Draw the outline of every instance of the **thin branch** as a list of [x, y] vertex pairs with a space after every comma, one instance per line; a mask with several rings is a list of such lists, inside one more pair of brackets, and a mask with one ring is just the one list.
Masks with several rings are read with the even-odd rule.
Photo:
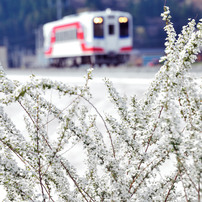
[[[148, 167], [149, 169], [149, 166], [153, 163], [155, 159], [154, 160], [150, 162], [146, 167], [145, 165], [145, 168], [140, 171], [139, 174], [136, 175], [133, 180], [131, 184], [130, 183], [129, 192], [130, 194], [130, 191], [133, 185], [138, 178], [141, 174], [141, 172], [142, 174], [144, 170], [145, 171]], [[142, 183], [149, 173], [148, 171], [147, 173], [143, 179], [136, 188], [133, 192], [131, 196], [132, 197], [135, 193], [139, 187]], [[151, 169], [153, 169], [158, 166], [158, 164], [164, 160], [164, 158], [161, 159], [161, 160], [157, 162], [155, 166], [153, 166], [153, 168]]]
[[164, 106], [162, 106], [160, 111], [159, 114], [158, 118], [160, 119], [162, 112], [164, 108]]
[[[24, 110], [27, 114], [36, 128], [37, 130], [38, 132], [39, 130], [39, 128], [37, 123], [36, 124], [32, 117], [28, 111], [18, 99], [18, 102], [20, 105]], [[40, 184], [41, 186], [42, 192], [43, 194], [43, 187], [44, 187], [46, 191], [50, 198], [50, 194], [47, 190], [45, 186], [45, 184], [44, 186], [41, 180], [41, 177], [39, 177]], [[42, 136], [46, 143], [49, 147], [50, 149], [50, 146], [47, 140], [44, 136], [43, 134]], [[42, 176], [41, 172], [38, 170], [38, 171], [40, 174], [38, 175]], [[37, 120], [38, 122], [38, 114], [37, 116]], [[41, 169], [41, 165], [40, 165], [39, 169]], [[33, 167], [32, 167], [32, 168], [36, 169]], [[38, 136], [37, 139], [38, 141]], [[40, 162], [38, 163], [41, 164]], [[53, 202], [52, 198], [51, 199]]]
[[[32, 117], [28, 111], [22, 104], [19, 100], [18, 102], [27, 114], [30, 118], [32, 122], [38, 131], [39, 130], [40, 130], [38, 126], [35, 122]], [[50, 149], [51, 149], [51, 147], [47, 140], [42, 133], [42, 136], [44, 140]]]
[[[157, 127], [158, 121], [154, 126], [153, 131], [152, 129], [152, 133], [149, 138], [146, 149], [145, 150], [145, 154], [147, 152], [150, 145], [150, 143], [154, 134], [155, 131]], [[162, 112], [164, 108], [164, 106], [162, 106], [158, 116], [158, 119], [160, 119]], [[139, 170], [141, 166], [141, 165], [143, 161], [144, 160], [141, 160], [139, 165], [138, 168]]]
[[175, 177], [172, 181], [172, 185], [171, 185], [170, 189], [169, 189], [164, 202], [167, 202], [168, 198], [173, 187], [175, 182], [176, 182], [177, 178], [178, 177], [180, 172], [178, 170], [178, 172]]
[[151, 165], [153, 161], [151, 162], [146, 166], [145, 167], [145, 168], [140, 171], [138, 175], [137, 173], [133, 180], [131, 184], [130, 183], [129, 191], [129, 193], [131, 189], [136, 180], [145, 169], [146, 171], [146, 167], [147, 168]]
[[[10, 146], [12, 145], [9, 145], [2, 140], [0, 138], [0, 141], [10, 149], [26, 166], [28, 164], [30, 167], [31, 168], [37, 173], [39, 171], [33, 167], [27, 160], [26, 162], [26, 158], [25, 160], [22, 155], [18, 153], [15, 149]], [[52, 202], [54, 202], [54, 201], [50, 195], [50, 194], [44, 185], [43, 186], [46, 191], [46, 192], [49, 196]], [[36, 176], [38, 175], [34, 175], [38, 181], [39, 180], [41, 180]]]
[[180, 173], [179, 172], [180, 176], [180, 177], [182, 184], [185, 196], [186, 202], [188, 202], [188, 199], [186, 191], [182, 177], [181, 171], [179, 169]]
[[80, 188], [78, 184], [69, 171], [66, 167], [64, 163], [61, 161], [60, 162], [62, 166], [68, 174], [70, 178], [71, 178], [75, 185], [78, 189], [79, 191], [82, 195], [86, 202], [87, 201], [88, 202], [88, 200], [84, 194], [84, 193], [93, 201], [95, 201], [87, 192]]
[[18, 102], [23, 109], [27, 114], [31, 120], [34, 125], [35, 127], [36, 125], [36, 124], [29, 112], [27, 110], [18, 99]]
[[43, 188], [42, 178], [41, 169], [41, 163], [40, 152], [39, 137], [39, 125], [38, 127], [39, 123], [39, 99], [38, 101], [39, 96], [37, 96], [37, 114], [36, 127], [37, 125], [36, 129], [37, 127], [36, 134], [37, 147], [36, 150], [37, 148], [38, 160], [38, 171], [39, 179], [41, 190], [42, 195], [43, 197], [43, 201], [45, 202], [46, 200], [45, 201], [45, 196]]
[[198, 192], [201, 190], [198, 190], [196, 185], [193, 181], [189, 174], [188, 174], [186, 169], [181, 161], [179, 157], [177, 159], [179, 163], [180, 161], [180, 164], [182, 167], [185, 173], [186, 174], [193, 185], [196, 191]]
[[91, 102], [87, 99], [81, 95], [81, 97], [91, 105], [95, 110], [100, 117], [103, 122], [109, 136], [110, 142], [112, 147], [113, 155], [114, 159], [116, 156], [115, 151], [113, 143], [111, 134], [103, 117], [98, 110], [93, 104], [92, 102]]
[[136, 193], [138, 189], [147, 177], [149, 173], [148, 171], [145, 176], [144, 176], [142, 180], [137, 186], [134, 190], [132, 194], [131, 193], [131, 197]]
[[21, 188], [20, 190], [19, 185], [20, 184], [16, 183], [17, 186], [16, 187], [18, 190], [26, 196], [28, 196], [26, 197], [30, 199], [28, 200], [31, 200], [33, 202], [35, 201], [27, 194], [26, 195], [26, 191], [25, 193]]
[[[72, 180], [79, 191], [85, 200], [85, 201], [89, 202], [88, 201], [85, 195], [84, 194], [84, 193], [89, 197], [91, 201], [95, 201], [86, 191], [81, 188], [80, 188], [78, 184], [69, 171], [61, 160], [60, 161], [60, 162], [63, 168], [65, 169], [69, 176]], [[20, 105], [24, 110], [27, 114], [36, 128], [38, 132], [40, 130], [37, 123], [36, 124], [32, 117], [30, 113], [28, 111], [18, 99], [18, 102]], [[78, 96], [76, 96], [78, 97], [74, 99], [70, 105], [69, 105], [64, 109], [63, 110], [61, 113], [66, 109], [80, 97], [83, 97], [83, 94], [82, 94]], [[43, 134], [42, 136], [43, 138], [46, 143], [51, 150], [52, 150], [52, 148], [50, 144], [49, 144], [47, 139], [46, 139]], [[89, 78], [89, 75], [87, 79], [86, 78], [86, 83], [85, 88], [83, 92], [86, 91], [87, 86]], [[38, 180], [41, 180], [40, 183], [45, 189], [47, 191], [45, 186], [43, 184], [41, 179]], [[51, 122], [53, 120], [50, 120], [50, 121], [45, 124], [47, 124]], [[37, 145], [37, 149], [39, 149], [38, 147]], [[57, 155], [55, 157], [59, 158], [57, 156]], [[39, 165], [40, 166], [39, 168], [39, 170], [41, 166]], [[41, 163], [39, 162], [40, 165]], [[40, 175], [41, 177], [41, 174]]]
[[79, 94], [72, 102], [60, 111], [57, 115], [57, 117], [54, 117], [50, 120], [43, 124], [43, 126], [47, 125], [53, 121], [57, 118], [67, 109], [81, 96]]
[[200, 194], [200, 179], [201, 173], [199, 173], [199, 177], [198, 188], [198, 202], [200, 202], [200, 197], [201, 199]]
[[[80, 193], [81, 193], [85, 200], [85, 198], [86, 198], [82, 191], [82, 190], [79, 186], [76, 181], [71, 175], [67, 168], [65, 166], [63, 162], [61, 160], [60, 162], [63, 167], [67, 172], [70, 178], [71, 178], [75, 185], [78, 189]], [[28, 115], [32, 121], [35, 127], [38, 128], [38, 127], [34, 121], [29, 113], [23, 105], [19, 102], [20, 104]], [[52, 148], [50, 144], [49, 144], [47, 140], [44, 136], [43, 134], [42, 136], [46, 143], [50, 150], [51, 149], [52, 151]], [[83, 189], [84, 193], [86, 193], [88, 195], [84, 190]], [[56, 156], [54, 156], [58, 158], [56, 154]], [[91, 198], [90, 195], [89, 198]], [[93, 200], [92, 198], [91, 200]], [[87, 199], [86, 201], [88, 201]]]
[[[63, 109], [62, 108], [61, 112], [56, 116], [59, 117], [59, 115], [63, 114], [61, 113], [63, 112], [68, 108], [74, 103], [75, 103], [75, 102], [78, 98], [83, 96], [83, 94], [87, 89], [90, 77], [90, 75], [87, 75], [86, 82], [84, 86], [84, 88], [81, 94], [80, 95], [76, 95], [78, 96], [68, 105]], [[45, 123], [44, 126], [48, 124], [53, 121], [56, 117], [53, 118]]]

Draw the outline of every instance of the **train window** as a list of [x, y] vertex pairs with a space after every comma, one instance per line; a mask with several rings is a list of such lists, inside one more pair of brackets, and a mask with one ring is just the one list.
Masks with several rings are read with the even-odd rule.
[[113, 35], [114, 33], [114, 25], [110, 24], [108, 27], [109, 35]]
[[129, 35], [129, 22], [127, 17], [119, 17], [119, 21], [120, 33], [120, 37], [128, 37]]
[[104, 21], [102, 17], [96, 17], [93, 19], [93, 23], [94, 29], [93, 27], [94, 31], [94, 37], [97, 38], [103, 38], [104, 36]]
[[73, 28], [66, 30], [56, 31], [55, 36], [56, 42], [60, 42], [72, 40], [76, 40], [77, 38], [77, 32], [76, 28], [71, 29]]

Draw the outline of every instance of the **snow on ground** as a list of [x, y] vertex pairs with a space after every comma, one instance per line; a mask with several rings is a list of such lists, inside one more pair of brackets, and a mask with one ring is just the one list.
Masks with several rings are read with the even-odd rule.
[[[93, 72], [93, 79], [90, 83], [90, 87], [93, 98], [92, 102], [101, 113], [105, 112], [109, 113], [113, 111], [110, 104], [107, 93], [106, 88], [104, 84], [103, 78], [109, 78], [113, 83], [118, 92], [122, 95], [125, 95], [129, 97], [135, 95], [139, 99], [143, 97], [149, 85], [154, 78], [155, 74], [159, 68], [157, 67], [141, 67], [137, 68], [133, 67], [120, 67], [116, 68], [95, 68]], [[23, 82], [29, 79], [32, 74], [36, 75], [39, 78], [49, 78], [53, 80], [61, 81], [69, 84], [70, 85], [84, 85], [85, 81], [84, 76], [86, 72], [89, 67], [84, 67], [77, 69], [78, 68], [52, 69], [10, 69], [6, 70], [7, 77], [13, 80], [18, 80]], [[73, 164], [77, 167], [81, 161], [82, 156], [79, 151], [81, 149], [78, 145], [72, 149], [71, 152], [68, 152], [68, 159], [72, 160]], [[16, 121], [20, 121], [19, 116], [22, 112], [16, 105], [9, 107], [7, 111], [8, 113], [16, 123]], [[193, 69], [192, 73], [198, 77], [202, 76], [202, 66], [199, 65]], [[0, 202], [5, 195], [5, 191], [0, 189]], [[82, 168], [78, 168], [79, 172], [82, 172]], [[19, 125], [20, 129], [24, 126]], [[55, 95], [50, 95], [53, 97]], [[52, 130], [51, 128], [48, 130]]]
[[[125, 68], [122, 67], [118, 68], [95, 68], [93, 72], [93, 77], [95, 78], [91, 81], [91, 85], [92, 89], [98, 88], [102, 86], [103, 88], [103, 83], [102, 79], [105, 77], [110, 79], [113, 83], [117, 85], [122, 92], [129, 93], [136, 91], [133, 93], [139, 92], [138, 95], [146, 88], [155, 74], [159, 70], [156, 68]], [[78, 69], [74, 68], [60, 69], [24, 69], [26, 70], [18, 69], [11, 69], [6, 71], [9, 78], [22, 81], [29, 78], [29, 76], [33, 74], [39, 77], [51, 78], [51, 79], [69, 83], [70, 84], [75, 84], [79, 85], [84, 83], [85, 79], [83, 77], [86, 73], [88, 67], [84, 67]]]

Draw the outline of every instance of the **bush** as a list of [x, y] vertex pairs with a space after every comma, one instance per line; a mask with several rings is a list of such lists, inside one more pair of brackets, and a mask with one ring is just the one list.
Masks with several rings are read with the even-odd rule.
[[[0, 104], [0, 181], [7, 192], [6, 201], [145, 201], [200, 201], [201, 177], [201, 161], [202, 157], [201, 142], [201, 100], [200, 87], [197, 81], [188, 74], [192, 64], [195, 60], [202, 42], [202, 19], [197, 25], [193, 19], [182, 29], [182, 33], [177, 36], [170, 20], [169, 8], [165, 6], [165, 12], [161, 15], [166, 22], [165, 30], [167, 33], [165, 55], [160, 61], [164, 63], [151, 84], [144, 99], [138, 100], [133, 96], [129, 101], [124, 97], [120, 96], [109, 80], [105, 78], [105, 83], [112, 101], [118, 112], [118, 118], [111, 115], [102, 116], [92, 102], [88, 84], [92, 74], [92, 68], [87, 72], [86, 83], [83, 87], [71, 87], [63, 83], [44, 79], [38, 79], [32, 75], [29, 82], [23, 83], [9, 80], [2, 70], [0, 76], [0, 89], [1, 95]], [[86, 167], [85, 172], [82, 176], [65, 156], [66, 149], [80, 142], [85, 157], [83, 160]], [[16, 103], [25, 111], [24, 122], [26, 131], [17, 130], [19, 126], [12, 122], [5, 111], [7, 106]], [[65, 109], [60, 109], [46, 99], [48, 92], [58, 92], [61, 97], [71, 99], [70, 103]], [[51, 137], [47, 127], [52, 124], [58, 126], [55, 138]], [[96, 121], [97, 117], [101, 119], [106, 132], [99, 130]], [[89, 105], [95, 110], [95, 114], [90, 113]], [[168, 172], [164, 172], [168, 165], [172, 165]]]

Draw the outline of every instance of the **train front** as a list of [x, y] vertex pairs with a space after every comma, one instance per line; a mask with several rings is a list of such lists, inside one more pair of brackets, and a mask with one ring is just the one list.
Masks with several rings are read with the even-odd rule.
[[117, 65], [125, 63], [129, 60], [130, 53], [132, 50], [133, 39], [132, 38], [132, 18], [130, 14], [126, 12], [106, 10], [105, 12], [95, 13], [93, 17], [93, 46], [98, 48], [103, 51], [95, 52], [95, 57], [94, 59], [96, 64], [100, 65], [104, 64], [111, 65]]

